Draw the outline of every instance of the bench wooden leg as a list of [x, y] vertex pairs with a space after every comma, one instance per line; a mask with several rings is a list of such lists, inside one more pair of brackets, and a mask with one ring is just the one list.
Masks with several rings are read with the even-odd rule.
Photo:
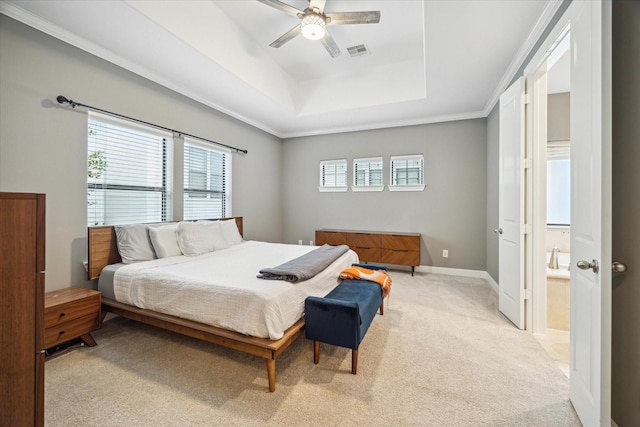
[[384, 315], [384, 299], [383, 299], [381, 304], [380, 307], [380, 315]]
[[314, 341], [314, 364], [318, 364], [319, 362], [319, 358], [320, 342], [318, 341]]
[[358, 354], [358, 350], [356, 349], [354, 350], [352, 350], [352, 368], [351, 373], [356, 376], [357, 370]]

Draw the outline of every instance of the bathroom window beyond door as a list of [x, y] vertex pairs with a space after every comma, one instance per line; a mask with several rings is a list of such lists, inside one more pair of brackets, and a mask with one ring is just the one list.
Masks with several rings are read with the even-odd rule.
[[570, 172], [570, 159], [547, 159], [547, 225], [570, 226], [570, 201], [571, 197]]

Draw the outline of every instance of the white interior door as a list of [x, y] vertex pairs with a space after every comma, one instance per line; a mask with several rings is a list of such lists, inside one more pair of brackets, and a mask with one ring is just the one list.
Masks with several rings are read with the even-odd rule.
[[[610, 40], [610, 4], [593, 1], [572, 2], [569, 11], [571, 15], [571, 184], [571, 277], [570, 398], [584, 426], [611, 426], [610, 404], [611, 282], [611, 105], [611, 68], [610, 47], [603, 41]], [[608, 27], [609, 35], [602, 29]]]
[[524, 291], [524, 183], [524, 170], [523, 165], [525, 128], [524, 127], [524, 78], [521, 77], [500, 96], [499, 151], [499, 227], [497, 231], [499, 235], [499, 310], [520, 329], [525, 328]]

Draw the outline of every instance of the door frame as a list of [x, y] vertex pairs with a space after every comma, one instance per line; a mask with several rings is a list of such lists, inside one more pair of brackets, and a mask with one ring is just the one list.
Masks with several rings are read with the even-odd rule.
[[528, 212], [531, 216], [532, 232], [532, 251], [526, 262], [531, 262], [532, 288], [532, 325], [531, 329], [533, 333], [546, 333], [547, 326], [546, 311], [547, 292], [546, 285], [546, 223], [547, 207], [546, 203], [547, 143], [547, 61], [554, 50], [570, 32], [570, 16], [566, 11], [554, 27], [524, 70], [530, 95], [527, 122], [531, 124], [527, 131], [527, 137], [532, 149], [532, 203], [528, 204]]
[[547, 62], [549, 58], [566, 37], [570, 37], [570, 26], [568, 22], [559, 22], [549, 36], [546, 43], [542, 45], [538, 54], [545, 53], [539, 57], [535, 57], [525, 71], [528, 91], [530, 101], [527, 110], [527, 139], [532, 161], [532, 175], [529, 180], [527, 212], [532, 228], [530, 243], [531, 247], [526, 261], [529, 265], [531, 289], [530, 320], [530, 330], [534, 333], [546, 334], [547, 324], [547, 271], [546, 267], [547, 195], [546, 187], [547, 175], [547, 105], [548, 98], [547, 87]]
[[528, 307], [531, 321], [529, 330], [533, 333], [546, 334], [547, 324], [547, 289], [546, 266], [546, 217], [547, 205], [546, 201], [547, 145], [547, 66], [545, 58], [540, 66], [527, 76], [527, 83], [530, 99], [527, 110], [527, 123], [531, 124], [527, 129], [527, 138], [530, 143], [532, 158], [532, 174], [528, 191], [530, 203], [527, 204], [532, 226], [531, 239], [531, 249], [526, 260], [531, 276], [531, 299]]

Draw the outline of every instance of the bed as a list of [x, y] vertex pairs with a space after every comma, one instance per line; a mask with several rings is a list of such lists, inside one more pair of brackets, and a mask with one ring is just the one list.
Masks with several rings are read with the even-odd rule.
[[[243, 240], [231, 246], [194, 256], [171, 256], [125, 264], [119, 253], [115, 226], [96, 226], [88, 228], [88, 271], [90, 280], [99, 279], [99, 288], [103, 293], [103, 313], [109, 312], [141, 322], [264, 358], [266, 362], [269, 392], [275, 391], [275, 361], [300, 336], [304, 326], [303, 309], [306, 295], [323, 296], [338, 284], [338, 271], [357, 261], [357, 255], [349, 249], [315, 277], [296, 283], [274, 280], [263, 280], [256, 277], [261, 267], [271, 267], [314, 249], [308, 246], [286, 245]], [[233, 220], [240, 236], [243, 230], [243, 217], [221, 218], [221, 225]], [[206, 309], [199, 306], [199, 302], [208, 299]], [[209, 287], [216, 296], [208, 297], [202, 292], [209, 292]], [[166, 304], [167, 300], [178, 301], [182, 305]], [[179, 291], [172, 291], [172, 286], [178, 286]]]

